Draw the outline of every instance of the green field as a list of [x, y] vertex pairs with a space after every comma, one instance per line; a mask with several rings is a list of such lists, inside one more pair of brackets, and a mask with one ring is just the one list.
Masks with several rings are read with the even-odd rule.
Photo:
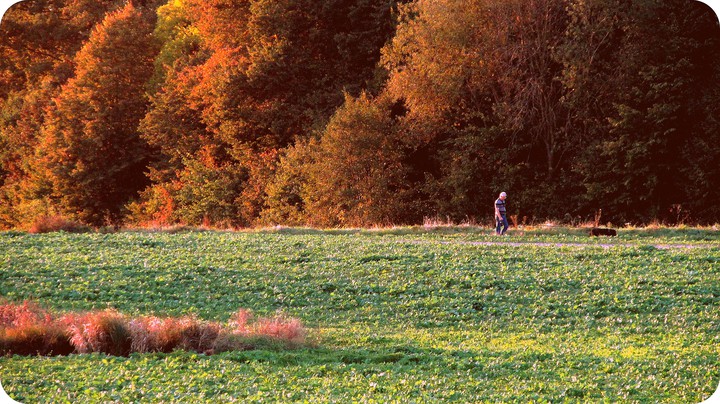
[[127, 358], [95, 354], [60, 357], [0, 357], [0, 381], [9, 395], [21, 402], [248, 402], [252, 401], [309, 402], [433, 402], [564, 401], [699, 402], [710, 396], [720, 381], [720, 234], [711, 230], [685, 229], [661, 231], [621, 230], [618, 239], [590, 239], [581, 231], [559, 229], [495, 239], [487, 229], [438, 229], [434, 230], [341, 231], [195, 232], [164, 233], [140, 232], [32, 235], [21, 233], [0, 233], [0, 294], [11, 303], [30, 299], [53, 311], [74, 311], [112, 307], [128, 315], [152, 314], [171, 317], [192, 314], [204, 319], [224, 322], [240, 307], [265, 316], [279, 311], [302, 320], [310, 329], [315, 346], [291, 351], [269, 350], [230, 352], [209, 356], [179, 351], [169, 354], [134, 354]]

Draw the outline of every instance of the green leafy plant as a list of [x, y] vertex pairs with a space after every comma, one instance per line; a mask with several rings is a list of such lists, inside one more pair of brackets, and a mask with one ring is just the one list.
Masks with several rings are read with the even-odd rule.
[[[45, 358], [17, 355], [2, 357], [2, 386], [16, 400], [124, 401], [209, 401], [426, 402], [439, 401], [506, 402], [528, 401], [701, 402], [717, 388], [717, 308], [720, 303], [720, 276], [715, 269], [720, 261], [720, 235], [711, 228], [661, 229], [620, 229], [617, 239], [593, 240], [581, 229], [552, 228], [529, 228], [499, 240], [486, 228], [405, 228], [370, 230], [267, 229], [261, 232], [216, 232], [212, 231], [87, 233], [0, 233], [0, 295], [15, 303], [29, 299], [64, 313], [96, 312], [112, 306], [125, 316], [134, 344], [128, 357], [93, 353]], [[171, 348], [190, 320], [221, 327], [216, 339], [189, 350]], [[298, 319], [305, 328], [305, 344], [299, 345], [253, 334], [263, 321], [277, 317], [274, 335], [293, 335], [291, 319]]]

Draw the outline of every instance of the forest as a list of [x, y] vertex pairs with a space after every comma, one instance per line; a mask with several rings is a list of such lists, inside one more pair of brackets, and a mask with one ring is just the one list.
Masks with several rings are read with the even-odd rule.
[[602, 209], [602, 221], [616, 225], [720, 223], [720, 25], [714, 12], [701, 2], [680, 0], [27, 0], [11, 6], [0, 23], [0, 229], [26, 229], [41, 217], [60, 217], [90, 226], [200, 226], [231, 228], [271, 226], [360, 227], [416, 224], [433, 217], [454, 222], [484, 223], [493, 219], [492, 204], [500, 191], [508, 192], [508, 214], [520, 223], [553, 220], [576, 224], [593, 219]]

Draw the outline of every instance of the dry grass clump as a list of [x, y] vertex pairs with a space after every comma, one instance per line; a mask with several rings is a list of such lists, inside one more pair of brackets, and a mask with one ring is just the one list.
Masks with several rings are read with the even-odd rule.
[[271, 318], [255, 318], [250, 310], [240, 309], [231, 318], [227, 329], [219, 335], [214, 347], [214, 352], [221, 352], [233, 350], [247, 350], [254, 349], [259, 346], [293, 349], [306, 345], [307, 330], [300, 320], [279, 315]]
[[200, 321], [193, 317], [181, 319], [180, 323], [181, 339], [179, 346], [180, 349], [210, 354], [214, 353], [214, 345], [220, 333], [222, 328], [219, 324]]
[[267, 337], [275, 340], [284, 342], [290, 346], [300, 346], [305, 342], [307, 333], [305, 328], [298, 319], [290, 318], [275, 317], [270, 319], [261, 319], [255, 324], [252, 336], [260, 337]]
[[33, 303], [26, 302], [21, 305], [11, 304], [0, 305], [0, 355], [66, 355], [72, 353], [89, 353], [96, 352], [119, 356], [127, 356], [133, 352], [141, 353], [154, 352], [168, 353], [178, 349], [210, 354], [236, 350], [248, 350], [262, 348], [294, 349], [306, 344], [307, 330], [298, 319], [278, 315], [273, 318], [255, 318], [249, 310], [238, 310], [227, 325], [204, 321], [191, 316], [179, 318], [163, 318], [152, 316], [129, 318], [112, 309], [80, 313], [69, 313], [57, 318]]
[[131, 346], [131, 351], [140, 353], [153, 352], [161, 352], [165, 353], [172, 352], [176, 347], [180, 345], [181, 337], [181, 330], [179, 326], [179, 320], [172, 318], [160, 318], [151, 316], [134, 319], [129, 322], [129, 327], [132, 341]]
[[105, 310], [97, 312], [91, 312], [76, 314], [67, 314], [60, 321], [66, 328], [70, 334], [70, 341], [78, 353], [84, 353], [99, 352], [117, 356], [127, 356], [131, 351], [132, 339], [127, 319], [121, 314], [113, 310]]
[[41, 216], [35, 219], [28, 232], [35, 234], [62, 231], [73, 233], [79, 233], [88, 231], [88, 227], [81, 224], [58, 215], [51, 216]]
[[307, 334], [307, 330], [298, 319], [287, 317], [279, 314], [271, 318], [262, 318], [255, 319], [251, 311], [242, 309], [234, 313], [229, 324], [231, 333], [242, 336], [255, 338], [262, 337], [283, 341], [292, 344], [303, 344]]
[[0, 354], [39, 355], [67, 355], [73, 351], [67, 331], [48, 313], [35, 304], [27, 301], [20, 305], [5, 303], [0, 306]]
[[74, 348], [69, 341], [68, 336], [64, 329], [56, 325], [34, 325], [0, 330], [0, 354], [35, 355], [41, 355], [45, 356], [54, 355], [67, 355], [73, 352]]
[[6, 303], [0, 304], [0, 326], [5, 327], [21, 327], [26, 325], [42, 323], [51, 321], [52, 318], [49, 313], [41, 308], [33, 302], [26, 301], [21, 305]]

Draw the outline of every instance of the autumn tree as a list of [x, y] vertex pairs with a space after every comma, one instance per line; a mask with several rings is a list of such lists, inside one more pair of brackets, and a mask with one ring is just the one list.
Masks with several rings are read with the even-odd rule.
[[74, 72], [74, 56], [89, 36], [92, 28], [103, 19], [105, 14], [121, 5], [121, 1], [98, 2], [85, 0], [59, 0], [43, 1], [27, 0], [14, 4], [3, 17], [0, 29], [0, 82], [0, 176], [0, 227], [13, 227], [32, 219], [40, 212], [47, 210], [47, 203], [43, 202], [42, 192], [27, 183], [31, 177], [32, 165], [38, 143], [38, 134], [44, 123], [45, 111], [50, 103]]
[[[508, 80], [511, 73], [507, 55], [512, 54], [505, 47], [512, 46], [511, 29], [520, 29], [515, 20], [513, 11], [518, 11], [518, 3], [483, 1], [466, 2], [453, 0], [433, 1], [418, 0], [401, 9], [401, 21], [394, 39], [384, 50], [383, 63], [389, 72], [386, 95], [397, 102], [404, 115], [400, 119], [406, 143], [410, 150], [405, 160], [410, 168], [409, 177], [419, 192], [414, 199], [423, 216], [437, 216], [459, 220], [477, 217], [489, 203], [485, 200], [500, 187], [509, 187], [518, 177], [505, 172], [508, 155], [506, 151], [513, 139], [498, 110], [499, 103], [509, 99], [510, 91], [503, 92], [501, 79]], [[517, 170], [517, 165], [513, 162], [510, 169]]]
[[[234, 157], [248, 167], [251, 185], [240, 197], [244, 205], [241, 215], [251, 221], [257, 218], [265, 207], [266, 187], [272, 177], [277, 161], [256, 156], [278, 155], [272, 149], [282, 149], [323, 130], [330, 117], [343, 101], [343, 92], [358, 95], [362, 89], [373, 90], [377, 62], [380, 56], [380, 49], [393, 33], [392, 2], [373, 0], [336, 0], [325, 2], [302, 0], [257, 0], [252, 2], [248, 30], [250, 42], [247, 65], [242, 73], [231, 78], [225, 93], [224, 112], [218, 121], [232, 124], [221, 126], [217, 132], [231, 147]], [[265, 173], [265, 178], [255, 178], [254, 173]]]
[[0, 32], [4, 40], [0, 42], [0, 53], [3, 57], [0, 61], [0, 98], [6, 98], [8, 91], [17, 91], [38, 83], [49, 73], [61, 74], [59, 70], [67, 72], [68, 65], [72, 65], [72, 58], [88, 37], [92, 28], [103, 19], [106, 13], [122, 4], [120, 0], [115, 1], [99, 2], [87, 0], [26, 0], [15, 4], [3, 16]]
[[717, 21], [701, 3], [686, 8], [683, 2], [632, 1], [584, 1], [538, 0], [525, 2], [471, 1], [416, 1], [406, 7], [396, 36], [384, 52], [384, 64], [389, 71], [387, 94], [408, 108], [403, 124], [415, 151], [409, 155], [412, 179], [422, 178], [428, 213], [460, 219], [482, 214], [493, 194], [502, 189], [513, 192], [513, 212], [532, 216], [566, 218], [589, 217], [598, 207], [618, 215], [614, 218], [643, 221], [667, 217], [667, 212], [682, 205], [691, 210], [709, 212], [708, 208], [684, 191], [692, 185], [703, 195], [714, 195], [709, 185], [716, 177], [712, 168], [700, 168], [685, 157], [693, 154], [702, 159], [714, 157], [712, 149], [699, 154], [698, 145], [707, 145], [714, 136], [712, 114], [717, 85], [712, 83], [717, 71], [712, 65], [717, 41]]
[[59, 214], [95, 225], [121, 221], [129, 210], [130, 221], [149, 225], [183, 224], [231, 227], [277, 224], [335, 226], [416, 223], [428, 216], [482, 222], [492, 214], [490, 203], [501, 189], [511, 194], [510, 213], [531, 218], [589, 219], [599, 207], [611, 222], [716, 222], [720, 214], [719, 132], [720, 24], [707, 5], [676, 0], [327, 0], [111, 0], [27, 0], [12, 7], [0, 28], [0, 227], [20, 226], [41, 214]]
[[41, 139], [37, 152], [36, 170], [51, 186], [50, 197], [57, 212], [89, 224], [98, 225], [119, 220], [125, 203], [145, 186], [144, 170], [149, 160], [148, 148], [138, 135], [137, 126], [145, 111], [144, 86], [152, 71], [152, 62], [156, 52], [151, 36], [153, 24], [152, 13], [129, 2], [121, 9], [108, 15], [93, 31], [87, 42], [75, 57], [76, 65], [75, 76], [66, 83], [50, 108], [42, 129]]
[[[358, 94], [361, 89], [373, 86], [380, 47], [393, 34], [391, 3], [374, 0], [315, 2], [300, 0], [264, 1], [217, 0], [209, 2], [170, 2], [160, 10], [159, 27], [169, 25], [163, 14], [172, 14], [175, 28], [163, 30], [171, 33], [165, 41], [167, 52], [161, 51], [163, 73], [151, 98], [152, 106], [142, 125], [143, 137], [160, 149], [160, 160], [153, 168], [153, 188], [164, 189], [161, 193], [148, 189], [145, 198], [176, 195], [167, 204], [141, 200], [134, 208], [146, 220], [159, 219], [149, 206], [176, 206], [176, 214], [169, 220], [193, 223], [187, 215], [179, 213], [199, 210], [185, 204], [198, 204], [211, 211], [215, 205], [222, 214], [207, 216], [234, 226], [249, 226], [260, 217], [267, 197], [266, 187], [273, 179], [281, 150], [322, 130], [328, 119], [343, 100], [343, 90]], [[185, 188], [194, 186], [195, 170], [205, 171], [212, 166], [223, 167], [221, 171], [232, 178], [212, 177], [221, 184], [226, 194], [196, 192]], [[181, 198], [180, 194], [214, 197], [216, 202]]]

